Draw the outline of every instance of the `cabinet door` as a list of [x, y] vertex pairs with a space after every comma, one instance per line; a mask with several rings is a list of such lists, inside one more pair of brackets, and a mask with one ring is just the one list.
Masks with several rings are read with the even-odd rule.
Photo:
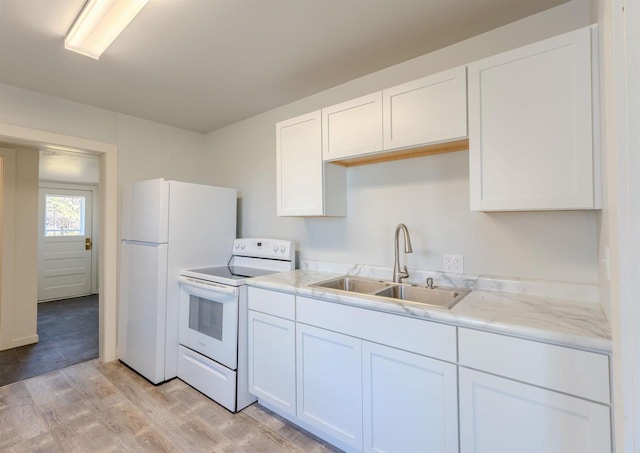
[[611, 451], [610, 425], [610, 410], [607, 406], [461, 367], [459, 371], [460, 412], [460, 439], [461, 453], [471, 452], [478, 453], [540, 453], [599, 453]]
[[290, 415], [295, 416], [296, 411], [295, 374], [295, 322], [260, 313], [249, 310], [248, 320], [249, 324], [248, 334], [249, 342], [248, 352], [249, 390], [253, 395]]
[[277, 154], [277, 212], [279, 216], [294, 215], [323, 215], [323, 177], [321, 139], [321, 111], [314, 112], [281, 122], [276, 125], [277, 134], [276, 138]]
[[321, 110], [284, 121], [276, 124], [277, 202], [277, 216], [321, 216], [326, 215], [337, 216], [346, 215], [346, 173], [344, 167], [332, 164], [324, 164], [322, 158], [321, 117]]
[[364, 450], [379, 452], [458, 452], [457, 367], [452, 364], [369, 342], [363, 342], [363, 406], [364, 428]]
[[365, 96], [326, 108], [322, 109], [323, 157], [325, 161], [350, 157], [376, 152], [382, 150], [382, 93], [379, 92]]
[[469, 120], [471, 209], [480, 211], [523, 210], [586, 209], [596, 207], [594, 192], [594, 160], [592, 131], [591, 30], [585, 28], [469, 64]]
[[462, 138], [467, 136], [467, 113], [466, 68], [460, 67], [455, 69], [439, 73], [388, 89], [383, 91], [383, 113], [384, 149], [404, 148], [424, 144], [434, 143]]
[[362, 411], [361, 340], [352, 337], [297, 323], [297, 416], [303, 421], [327, 434], [351, 448], [358, 450], [362, 450]]

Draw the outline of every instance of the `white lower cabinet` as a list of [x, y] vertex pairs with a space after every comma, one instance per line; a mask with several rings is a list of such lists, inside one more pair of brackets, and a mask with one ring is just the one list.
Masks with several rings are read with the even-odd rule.
[[363, 407], [364, 429], [364, 452], [414, 452], [453, 453], [458, 451], [457, 365], [381, 345], [363, 341], [362, 351], [363, 361]]
[[338, 447], [348, 452], [529, 453], [611, 453], [611, 412], [609, 392], [609, 355], [407, 317], [300, 296], [250, 287], [249, 296], [249, 391], [269, 408]]
[[249, 338], [249, 392], [258, 397], [261, 401], [266, 402], [285, 413], [295, 416], [296, 412], [295, 361], [295, 323], [289, 320], [249, 310], [248, 320], [249, 324], [248, 334]]
[[353, 337], [302, 324], [297, 324], [297, 417], [310, 425], [334, 438], [346, 446], [356, 450], [362, 450], [362, 391], [361, 340]]
[[459, 370], [460, 421], [460, 452], [487, 453], [541, 453], [605, 453], [611, 451], [610, 422], [610, 410], [608, 406], [462, 367]]

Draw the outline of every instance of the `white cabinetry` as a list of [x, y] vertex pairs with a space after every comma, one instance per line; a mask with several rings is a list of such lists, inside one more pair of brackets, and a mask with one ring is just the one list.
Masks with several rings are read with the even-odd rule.
[[321, 113], [319, 110], [308, 114], [277, 123], [276, 130], [277, 198], [277, 216], [337, 216], [346, 214], [346, 176], [344, 167], [323, 163], [322, 156]]
[[611, 451], [609, 392], [609, 369], [608, 356], [600, 354], [463, 328], [459, 328], [459, 365], [460, 443], [461, 453], [539, 452], [560, 453], [607, 452]]
[[382, 134], [382, 93], [378, 92], [373, 94], [365, 96], [322, 109], [322, 137], [323, 159], [327, 161], [377, 152], [382, 150], [383, 143]]
[[468, 66], [469, 88], [469, 135], [471, 210], [483, 211], [578, 209], [599, 208], [599, 172], [597, 146], [597, 127], [593, 127], [592, 86], [597, 88], [597, 82], [592, 81], [592, 28], [584, 28], [475, 62]]
[[249, 312], [249, 391], [258, 398], [291, 415], [295, 415], [296, 407], [295, 366], [295, 322], [252, 311]]
[[293, 295], [268, 291], [256, 288], [249, 288], [248, 340], [249, 384], [249, 392], [259, 398], [261, 402], [265, 402], [284, 413], [295, 416], [296, 410], [295, 353], [295, 324], [293, 320], [295, 311], [295, 300]]
[[457, 365], [421, 355], [426, 354], [456, 362], [456, 328], [451, 326], [303, 297], [296, 297], [297, 319], [298, 417], [351, 449], [368, 451], [409, 452], [458, 452]]
[[442, 72], [391, 88], [383, 90], [383, 111], [384, 149], [408, 148], [424, 144], [448, 141], [467, 137], [467, 102], [466, 67], [460, 67], [452, 70]]
[[[342, 165], [347, 165], [467, 149], [466, 68], [460, 67], [342, 103], [276, 123], [277, 205], [277, 216], [346, 216], [346, 168]], [[442, 142], [452, 142], [443, 147]]]
[[451, 453], [458, 452], [457, 405], [457, 369], [456, 365], [370, 342], [364, 341], [362, 346], [363, 362], [363, 386], [364, 452], [416, 452]]
[[540, 453], [603, 453], [611, 451], [609, 407], [596, 403], [480, 372], [460, 367], [460, 453]]
[[[375, 93], [322, 109], [323, 157], [325, 161], [340, 160], [349, 163], [375, 161], [382, 155], [382, 160], [409, 157], [435, 151], [434, 144], [462, 139], [467, 137], [467, 102], [466, 67], [461, 67], [435, 74]], [[411, 152], [396, 153], [410, 148], [420, 148]], [[464, 145], [460, 144], [447, 150], [463, 149]], [[369, 155], [369, 159], [353, 159], [364, 155]]]
[[297, 416], [303, 421], [356, 450], [362, 449], [362, 394], [361, 341], [352, 337], [302, 324], [297, 324]]
[[249, 351], [250, 391], [270, 409], [346, 451], [389, 452], [504, 453], [607, 453], [611, 451], [609, 355], [482, 331], [252, 287], [249, 291]]

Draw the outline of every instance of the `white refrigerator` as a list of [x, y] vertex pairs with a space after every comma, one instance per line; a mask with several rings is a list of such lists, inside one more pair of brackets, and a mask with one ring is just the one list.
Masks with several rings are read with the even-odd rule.
[[233, 189], [157, 179], [128, 184], [123, 191], [118, 318], [118, 359], [155, 384], [177, 377], [178, 345], [179, 289], [178, 278], [181, 269], [226, 265], [231, 254], [233, 241], [236, 236], [237, 191]]

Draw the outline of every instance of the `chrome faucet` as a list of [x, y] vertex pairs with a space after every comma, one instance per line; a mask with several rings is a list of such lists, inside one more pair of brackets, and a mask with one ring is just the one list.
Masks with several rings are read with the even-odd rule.
[[393, 282], [399, 283], [404, 278], [408, 278], [409, 274], [406, 265], [400, 268], [399, 257], [399, 234], [402, 229], [404, 237], [404, 253], [412, 253], [412, 248], [408, 230], [406, 226], [401, 223], [396, 227], [395, 234], [395, 259], [393, 273]]

